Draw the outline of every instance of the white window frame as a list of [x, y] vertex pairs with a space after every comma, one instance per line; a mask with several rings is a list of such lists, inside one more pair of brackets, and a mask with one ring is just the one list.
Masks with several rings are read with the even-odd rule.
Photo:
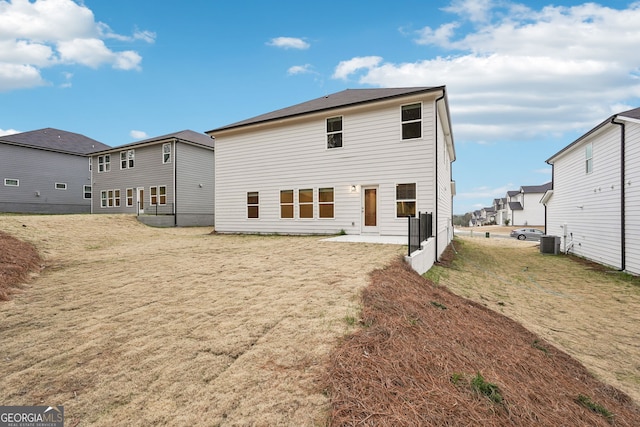
[[[414, 103], [401, 105], [400, 109], [401, 121], [401, 140], [412, 140], [421, 139], [423, 134], [422, 123], [422, 115], [423, 107], [422, 102], [418, 102]], [[417, 104], [420, 108], [420, 117], [416, 119], [411, 119], [403, 120], [403, 112], [406, 107], [416, 106]], [[416, 137], [410, 137], [404, 138], [404, 126], [414, 123], [419, 123], [420, 135]]]
[[114, 190], [112, 189], [108, 190], [107, 191], [107, 207], [111, 208], [114, 207]]
[[[260, 192], [258, 191], [250, 191], [246, 193], [247, 210], [246, 213], [247, 219], [254, 220], [258, 220], [260, 217]], [[251, 208], [252, 207], [256, 207], [257, 209], [257, 213], [256, 217], [250, 217], [249, 214], [249, 208]], [[257, 203], [249, 203], [249, 199], [250, 195], [253, 195], [254, 193], [257, 199]]]
[[[343, 132], [344, 126], [344, 116], [334, 116], [332, 117], [328, 117], [325, 122], [326, 124], [326, 149], [331, 149], [342, 148], [344, 145], [344, 136]], [[340, 119], [340, 130], [329, 130], [329, 124], [330, 120], [335, 121], [336, 119]], [[340, 146], [334, 145], [330, 145], [330, 141], [334, 135], [340, 135]]]
[[67, 190], [67, 183], [63, 183], [57, 182], [54, 185], [54, 189], [59, 190]]
[[[335, 219], [335, 189], [332, 187], [323, 187], [318, 189], [318, 217], [323, 220], [330, 219]], [[331, 202], [322, 201], [321, 198], [322, 190], [331, 190], [332, 198]], [[332, 207], [332, 211], [333, 215], [330, 217], [322, 215], [322, 206], [329, 206], [330, 204]]]
[[[315, 218], [315, 211], [314, 207], [315, 199], [315, 192], [313, 188], [304, 188], [297, 190], [298, 196], [298, 207], [297, 211], [299, 219], [304, 220], [311, 220]], [[309, 190], [311, 193], [311, 202], [301, 202], [301, 192], [308, 192]], [[311, 217], [302, 217], [302, 210], [303, 206], [311, 206]]]
[[133, 205], [133, 201], [134, 189], [132, 188], [128, 188], [124, 191], [126, 191], [126, 207], [132, 207]]
[[[158, 205], [161, 206], [166, 206], [167, 204], [167, 186], [165, 185], [160, 185], [162, 186], [158, 186]], [[163, 203], [163, 199], [164, 197], [164, 201]]]
[[124, 151], [120, 151], [120, 169], [126, 169], [127, 167], [127, 152], [126, 150]]
[[121, 193], [120, 189], [116, 189], [112, 191], [114, 191], [113, 198], [113, 207], [120, 207], [121, 205]]
[[[84, 185], [83, 188], [83, 199], [91, 199], [92, 197], [92, 186], [90, 185]], [[87, 197], [87, 194], [89, 194], [89, 197]]]
[[106, 155], [98, 156], [98, 173], [110, 172], [110, 154], [104, 154]]
[[128, 168], [134, 168], [135, 164], [135, 149], [129, 149], [131, 150], [127, 150], [127, 156], [128, 164]]
[[106, 208], [108, 207], [107, 198], [107, 190], [102, 190], [101, 193], [101, 205], [100, 203], [101, 208]]
[[150, 206], [156, 206], [158, 203], [158, 187], [156, 186], [150, 186], [149, 193], [149, 200]]
[[163, 164], [167, 164], [171, 163], [172, 159], [171, 160], [172, 154], [172, 150], [171, 143], [164, 143], [162, 146], [162, 162]]
[[[406, 215], [402, 216], [398, 216], [398, 203], [414, 202], [414, 213], [412, 217], [417, 217], [417, 183], [397, 183], [395, 189], [396, 187], [396, 192], [395, 197], [396, 203], [395, 214], [397, 219], [403, 219], [407, 217]], [[414, 198], [398, 198], [398, 187], [402, 185], [414, 185]]]
[[[288, 220], [295, 219], [295, 211], [296, 213], [295, 204], [295, 191], [292, 189], [288, 189], [284, 190], [280, 190], [279, 195], [280, 217], [280, 219]], [[291, 211], [291, 217], [284, 217], [282, 214], [282, 207], [290, 207]], [[283, 192], [291, 193], [291, 202], [282, 202], [282, 196]]]
[[[5, 186], [14, 187], [19, 187], [19, 179], [7, 178], [4, 179], [4, 184]], [[15, 184], [13, 183], [14, 181], [15, 183]]]
[[590, 141], [589, 143], [585, 145], [585, 170], [586, 174], [591, 174], [593, 171], [593, 145]]

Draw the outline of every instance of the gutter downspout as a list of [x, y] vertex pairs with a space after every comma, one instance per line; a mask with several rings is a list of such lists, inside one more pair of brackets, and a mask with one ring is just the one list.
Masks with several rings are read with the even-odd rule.
[[[444, 87], [442, 90], [442, 96], [438, 97], [434, 102], [435, 110], [435, 146], [434, 150], [435, 152], [435, 181], [434, 179], [435, 187], [434, 195], [435, 197], [435, 210], [434, 214], [435, 230], [435, 252], [434, 261], [438, 261], [438, 233], [439, 235], [438, 223], [439, 217], [438, 212], [439, 206], [438, 202], [439, 196], [438, 185], [439, 181], [438, 170], [438, 123], [439, 119], [438, 114], [438, 102], [444, 99], [446, 95], [446, 90]], [[442, 142], [446, 144], [446, 140]]]
[[621, 131], [620, 148], [621, 152], [620, 156], [621, 166], [621, 236], [621, 266], [620, 270], [623, 271], [626, 269], [626, 228], [625, 224], [626, 220], [626, 212], [625, 214], [626, 206], [625, 182], [626, 158], [625, 154], [626, 138], [626, 132], [625, 123], [620, 123], [615, 121], [617, 115], [611, 118], [611, 124], [617, 125], [621, 127]]
[[173, 205], [174, 221], [174, 226], [177, 226], [177, 200], [178, 196], [177, 181], [177, 153], [178, 139], [174, 139], [174, 148], [173, 157], [174, 155], [173, 164], [173, 185], [174, 201]]

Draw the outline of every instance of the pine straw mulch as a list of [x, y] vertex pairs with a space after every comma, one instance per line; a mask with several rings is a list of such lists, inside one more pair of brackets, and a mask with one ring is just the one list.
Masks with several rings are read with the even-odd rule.
[[35, 247], [28, 243], [19, 240], [1, 231], [0, 232], [0, 301], [6, 301], [10, 299], [10, 295], [19, 289], [20, 284], [29, 279], [29, 273], [40, 269], [41, 259]]
[[[332, 355], [326, 381], [331, 401], [330, 426], [429, 426], [433, 425], [532, 426], [586, 425], [593, 426], [640, 426], [640, 410], [626, 394], [597, 380], [579, 363], [510, 319], [483, 306], [455, 295], [445, 288], [436, 286], [413, 271], [400, 259], [385, 269], [374, 271], [371, 276], [371, 284], [363, 291], [362, 328], [345, 339]], [[487, 394], [472, 386], [473, 379], [484, 378]]]

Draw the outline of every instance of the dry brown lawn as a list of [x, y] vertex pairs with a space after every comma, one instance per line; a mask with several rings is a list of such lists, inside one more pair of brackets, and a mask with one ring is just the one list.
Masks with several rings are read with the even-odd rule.
[[436, 267], [428, 275], [457, 294], [482, 304], [515, 320], [544, 339], [562, 349], [581, 362], [598, 378], [624, 391], [640, 404], [640, 280], [572, 257], [540, 254], [538, 242], [521, 242], [514, 239], [494, 239], [461, 237], [453, 246], [461, 250], [451, 268]]
[[0, 229], [37, 247], [46, 265], [37, 279], [0, 306], [0, 402], [4, 405], [64, 405], [67, 426], [84, 425], [100, 426], [197, 425], [324, 425], [329, 401], [319, 381], [337, 339], [352, 330], [359, 308], [359, 293], [367, 283], [367, 273], [382, 266], [402, 252], [401, 246], [323, 242], [317, 237], [210, 236], [210, 228], [153, 229], [140, 224], [130, 216], [70, 215], [66, 216], [0, 216]]
[[[383, 345], [357, 349], [352, 358], [343, 360], [340, 381], [368, 391], [383, 390], [401, 400], [392, 408], [375, 407], [351, 424], [392, 425], [396, 414], [412, 415], [423, 426], [432, 414], [418, 413], [426, 407], [433, 411], [433, 425], [499, 425], [557, 425], [545, 418], [544, 407], [563, 413], [553, 397], [561, 395], [562, 404], [587, 413], [588, 425], [608, 425], [608, 420], [576, 404], [578, 391], [621, 414], [617, 425], [638, 425], [640, 411], [623, 394], [590, 378], [580, 365], [550, 344], [576, 357], [597, 376], [639, 400], [640, 366], [638, 342], [640, 287], [613, 274], [594, 271], [567, 258], [540, 255], [535, 244], [506, 239], [458, 238], [459, 253], [450, 267], [436, 266], [428, 276], [439, 284], [431, 290], [424, 279], [396, 265], [403, 246], [324, 242], [318, 237], [210, 235], [210, 228], [152, 229], [127, 216], [73, 215], [67, 216], [0, 216], [0, 229], [37, 247], [46, 267], [31, 281], [12, 294], [10, 301], [0, 303], [0, 405], [65, 405], [66, 426], [148, 425], [309, 426], [336, 423], [338, 413], [356, 414], [327, 377], [327, 367], [340, 361], [346, 346], [365, 335], [384, 344], [394, 342], [398, 354]], [[489, 381], [495, 380], [504, 390], [506, 403], [497, 406], [470, 393], [463, 385], [479, 369], [485, 370]], [[436, 373], [415, 362], [427, 354], [443, 368]], [[484, 306], [511, 317], [539, 336], [542, 350], [532, 345], [535, 335]], [[437, 395], [452, 403], [452, 407], [419, 405]], [[567, 388], [556, 378], [569, 372], [577, 384]], [[537, 372], [519, 383], [506, 381], [513, 372], [521, 376]], [[403, 394], [419, 378], [434, 379], [410, 390], [418, 394]], [[475, 418], [462, 418], [472, 405], [480, 410]], [[473, 303], [449, 293], [443, 286], [480, 303]], [[393, 325], [377, 335], [373, 324]], [[413, 333], [431, 328], [439, 333], [428, 336]], [[373, 374], [363, 378], [354, 361]], [[449, 380], [454, 372], [461, 375], [459, 385]], [[546, 386], [552, 394], [536, 394]], [[357, 328], [357, 318], [368, 327]], [[469, 365], [455, 365], [465, 358]]]

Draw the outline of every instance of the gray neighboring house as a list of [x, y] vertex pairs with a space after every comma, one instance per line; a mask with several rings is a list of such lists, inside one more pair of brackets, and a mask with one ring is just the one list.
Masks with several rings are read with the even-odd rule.
[[121, 213], [136, 214], [143, 223], [158, 226], [214, 226], [214, 140], [206, 135], [189, 130], [177, 132], [152, 138], [92, 153], [92, 172], [93, 194], [92, 213]]
[[106, 149], [107, 145], [82, 135], [52, 128], [37, 130], [10, 135], [0, 136], [0, 173], [2, 181], [0, 185], [0, 212], [61, 214], [72, 213], [89, 213], [91, 208], [92, 189], [91, 185], [90, 152]]

